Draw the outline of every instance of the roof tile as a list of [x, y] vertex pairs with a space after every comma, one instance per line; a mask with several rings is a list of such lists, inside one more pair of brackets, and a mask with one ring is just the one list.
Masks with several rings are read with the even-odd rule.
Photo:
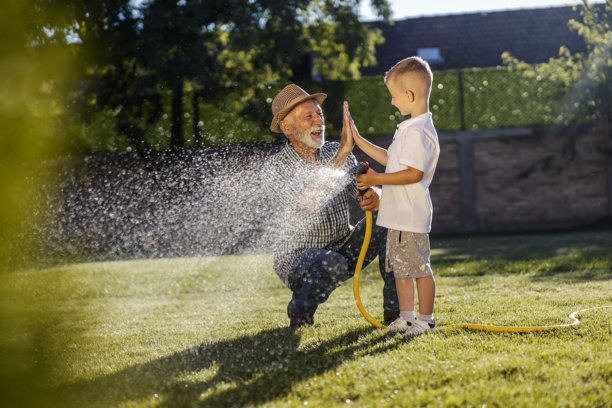
[[550, 58], [558, 56], [559, 48], [563, 45], [567, 46], [573, 53], [584, 52], [586, 48], [583, 39], [577, 34], [569, 29], [567, 24], [570, 19], [580, 19], [580, 13], [568, 6], [547, 8], [511, 10], [483, 13], [459, 14], [440, 16], [412, 18], [396, 21], [393, 26], [382, 22], [374, 22], [370, 24], [381, 29], [386, 40], [384, 44], [379, 45], [376, 50], [378, 65], [362, 68], [362, 75], [382, 75], [400, 59], [417, 54], [417, 48], [439, 48], [444, 61], [440, 63], [432, 63], [432, 68], [438, 70], [475, 67], [490, 67], [502, 64], [501, 54], [507, 51], [520, 60], [530, 63], [546, 62]]

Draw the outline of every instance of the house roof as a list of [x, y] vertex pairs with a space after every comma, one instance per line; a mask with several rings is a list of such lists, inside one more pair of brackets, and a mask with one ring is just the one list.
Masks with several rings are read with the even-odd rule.
[[369, 24], [381, 29], [386, 41], [376, 48], [376, 57], [379, 65], [361, 68], [362, 75], [382, 75], [401, 59], [418, 54], [418, 49], [430, 48], [434, 55], [437, 47], [443, 60], [439, 62], [429, 59], [432, 69], [437, 70], [477, 67], [490, 67], [502, 64], [501, 54], [506, 50], [520, 60], [530, 63], [546, 62], [549, 58], [557, 57], [561, 46], [567, 46], [572, 53], [582, 52], [586, 50], [583, 38], [568, 28], [568, 22], [571, 18], [580, 20], [580, 12], [569, 6], [562, 7], [508, 10], [503, 11], [410, 18], [396, 21], [394, 25], [376, 21]]

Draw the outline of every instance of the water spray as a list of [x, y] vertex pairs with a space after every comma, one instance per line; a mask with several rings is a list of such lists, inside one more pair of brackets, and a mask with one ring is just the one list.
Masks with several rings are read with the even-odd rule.
[[[508, 326], [502, 326], [464, 323], [460, 324], [450, 324], [442, 327], [460, 328], [469, 330], [504, 333], [520, 333], [539, 332], [568, 327], [581, 323], [575, 316], [580, 313], [591, 310], [603, 308], [612, 308], [608, 305], [606, 306], [594, 307], [580, 310], [573, 312], [569, 316], [573, 321], [567, 324], [540, 326], [528, 326], [524, 327]], [[386, 326], [374, 319], [365, 309], [361, 301], [359, 293], [359, 279], [365, 256], [369, 246], [372, 228], [372, 215], [371, 211], [365, 210], [366, 225], [364, 237], [362, 246], [355, 269], [353, 284], [353, 292], [357, 307], [366, 320], [371, 323], [374, 327], [381, 328], [385, 328]], [[370, 165], [366, 162], [360, 162], [348, 171], [348, 174], [353, 177], [366, 173]], [[359, 190], [361, 197], [367, 190]]]

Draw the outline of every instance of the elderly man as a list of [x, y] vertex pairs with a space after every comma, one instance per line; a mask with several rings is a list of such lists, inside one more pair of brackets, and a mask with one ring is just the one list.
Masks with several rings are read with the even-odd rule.
[[[362, 244], [365, 230], [365, 218], [354, 227], [349, 224], [349, 201], [358, 199], [362, 209], [376, 211], [379, 204], [379, 196], [372, 188], [359, 197], [354, 181], [346, 176], [346, 171], [358, 164], [352, 153], [353, 142], [349, 135], [349, 127], [346, 110], [344, 116], [341, 142], [325, 142], [325, 121], [320, 105], [327, 96], [320, 93], [310, 94], [293, 83], [278, 92], [272, 103], [273, 118], [270, 128], [273, 132], [282, 133], [287, 137], [287, 144], [282, 150], [268, 159], [262, 169], [263, 187], [273, 208], [272, 213], [276, 219], [278, 228], [274, 245], [274, 270], [293, 294], [287, 308], [291, 327], [310, 326], [314, 323], [314, 312], [342, 282], [352, 277]], [[364, 264], [369, 264], [378, 254], [381, 274], [384, 280], [383, 297], [384, 319], [387, 324], [400, 315], [393, 274], [385, 270], [385, 249], [386, 229], [374, 225]]]

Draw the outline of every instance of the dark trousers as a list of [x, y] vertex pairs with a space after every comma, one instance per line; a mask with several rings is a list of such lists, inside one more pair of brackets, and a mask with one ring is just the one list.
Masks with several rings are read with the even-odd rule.
[[[343, 282], [353, 277], [358, 258], [362, 247], [366, 222], [364, 217], [356, 226], [350, 238], [343, 247], [336, 251], [315, 248], [306, 250], [297, 257], [292, 266], [289, 276], [289, 285], [294, 294], [287, 308], [289, 318], [304, 316], [309, 317], [313, 316], [318, 306], [327, 300], [331, 293]], [[379, 256], [380, 272], [384, 282], [383, 291], [383, 308], [389, 310], [400, 310], [396, 292], [394, 276], [392, 271], [386, 271], [385, 253], [387, 228], [376, 226], [375, 212], [374, 216], [371, 240], [364, 261], [363, 268]]]

